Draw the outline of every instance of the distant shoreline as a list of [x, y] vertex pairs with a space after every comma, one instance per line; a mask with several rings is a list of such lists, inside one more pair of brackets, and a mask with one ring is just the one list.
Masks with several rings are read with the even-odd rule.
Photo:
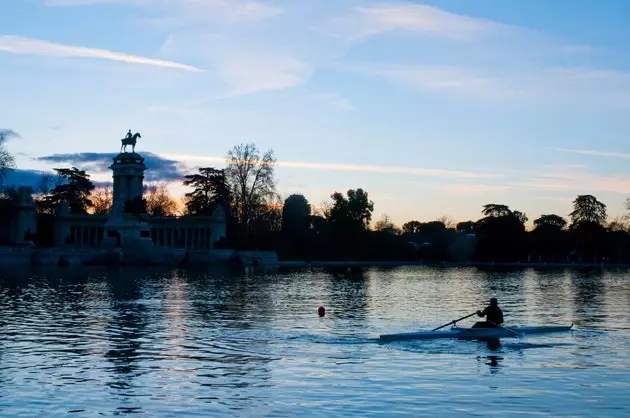
[[439, 262], [390, 261], [304, 261], [293, 260], [289, 261], [279, 261], [278, 266], [284, 268], [303, 268], [334, 267], [383, 267], [388, 266], [392, 267], [413, 266], [444, 267], [501, 267], [553, 269], [562, 268], [630, 268], [630, 264], [626, 263], [606, 263], [550, 262], [546, 263], [542, 262]]

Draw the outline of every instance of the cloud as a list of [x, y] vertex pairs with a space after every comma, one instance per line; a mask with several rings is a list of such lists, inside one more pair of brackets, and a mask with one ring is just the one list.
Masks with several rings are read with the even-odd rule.
[[60, 7], [104, 5], [137, 6], [144, 6], [156, 12], [161, 12], [162, 17], [149, 19], [149, 23], [169, 26], [176, 25], [212, 21], [227, 24], [237, 22], [252, 22], [271, 18], [282, 14], [282, 8], [262, 2], [254, 1], [230, 0], [43, 0], [46, 5]]
[[553, 149], [553, 150], [561, 152], [579, 154], [585, 155], [605, 157], [625, 159], [630, 159], [630, 153], [612, 152], [607, 151], [589, 150], [571, 149], [557, 148]]
[[246, 54], [224, 57], [217, 64], [217, 74], [228, 85], [229, 89], [227, 96], [235, 96], [251, 94], [265, 91], [282, 90], [303, 84], [311, 77], [313, 70], [311, 66], [290, 57], [275, 55]]
[[269, 50], [251, 41], [241, 41], [229, 36], [217, 35], [210, 35], [202, 31], [170, 35], [160, 48], [160, 53], [167, 57], [192, 57], [196, 60], [203, 63], [213, 76], [225, 87], [224, 91], [212, 96], [205, 101], [209, 101], [262, 92], [288, 89], [306, 83], [312, 75], [314, 70], [311, 64], [282, 53]]
[[[110, 171], [109, 167], [117, 153], [105, 153], [86, 152], [80, 153], [56, 154], [37, 158], [36, 160], [43, 162], [56, 164], [63, 163], [78, 167], [88, 172], [105, 173]], [[147, 170], [145, 173], [145, 179], [150, 182], [164, 181], [169, 182], [182, 180], [186, 174], [184, 166], [178, 161], [161, 157], [152, 153], [143, 153]]]
[[400, 84], [422, 89], [430, 90], [463, 91], [474, 91], [479, 92], [492, 91], [498, 89], [498, 81], [496, 77], [492, 77], [470, 69], [451, 67], [419, 66], [403, 66], [405, 65], [366, 69], [362, 70], [371, 75], [378, 76]]
[[367, 7], [356, 7], [345, 17], [333, 19], [321, 28], [336, 36], [353, 40], [362, 39], [395, 30], [402, 30], [458, 40], [469, 40], [495, 33], [505, 26], [494, 22], [448, 12], [433, 6], [405, 4]]
[[11, 186], [16, 187], [23, 186], [30, 187], [34, 189], [40, 184], [42, 176], [48, 172], [44, 171], [23, 169], [16, 169], [8, 172], [5, 177], [3, 183], [4, 186]]
[[496, 185], [474, 184], [451, 184], [447, 185], [440, 185], [439, 188], [458, 195], [476, 195], [491, 192], [506, 191], [514, 188], [513, 186], [507, 185]]
[[0, 51], [16, 54], [20, 54], [44, 56], [65, 57], [96, 58], [121, 62], [190, 71], [201, 72], [202, 70], [193, 66], [170, 61], [143, 57], [105, 50], [59, 44], [37, 39], [8, 35], [2, 35], [0, 38]]
[[624, 175], [600, 175], [588, 172], [573, 170], [565, 171], [552, 171], [538, 175], [522, 181], [517, 181], [512, 184], [513, 186], [534, 189], [552, 191], [572, 191], [581, 194], [607, 193], [624, 194], [630, 194], [630, 176]]
[[333, 93], [323, 93], [315, 95], [315, 99], [328, 103], [334, 108], [341, 111], [351, 111], [357, 109], [354, 105], [350, 100], [346, 98]]
[[21, 137], [16, 131], [9, 129], [0, 129], [0, 141], [2, 140], [14, 138], [21, 138]]
[[[279, 167], [342, 171], [368, 172], [371, 173], [396, 173], [412, 175], [425, 176], [467, 178], [490, 178], [500, 176], [495, 173], [472, 171], [464, 171], [443, 169], [421, 168], [393, 166], [350, 164], [326, 163], [295, 162], [287, 161], [280, 161], [276, 163]], [[163, 158], [167, 158], [189, 162], [202, 162], [225, 163], [226, 158], [208, 156], [176, 154], [161, 154]]]

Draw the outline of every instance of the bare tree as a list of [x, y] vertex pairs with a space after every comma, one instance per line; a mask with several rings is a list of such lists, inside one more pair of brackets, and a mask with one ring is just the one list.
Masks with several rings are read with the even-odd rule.
[[6, 140], [10, 137], [17, 137], [18, 135], [13, 131], [4, 129], [0, 129], [0, 185], [2, 184], [7, 174], [11, 171], [16, 167], [14, 158], [12, 154], [6, 149], [5, 144]]
[[176, 215], [178, 207], [177, 202], [173, 199], [168, 191], [166, 183], [161, 183], [156, 185], [149, 185], [145, 187], [144, 197], [146, 201], [146, 208], [148, 216], [172, 216]]
[[92, 208], [95, 215], [107, 215], [110, 213], [113, 203], [113, 194], [111, 186], [106, 186], [97, 188], [91, 197], [92, 204], [93, 204]]
[[236, 146], [228, 152], [227, 157], [226, 177], [233, 195], [236, 219], [246, 233], [251, 223], [259, 213], [266, 213], [267, 205], [277, 199], [274, 171], [276, 160], [272, 149], [261, 155], [255, 144], [242, 144]]

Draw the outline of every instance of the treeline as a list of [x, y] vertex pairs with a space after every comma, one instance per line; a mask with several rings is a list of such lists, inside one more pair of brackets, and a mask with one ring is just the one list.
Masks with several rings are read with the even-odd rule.
[[[253, 143], [234, 146], [227, 154], [225, 168], [203, 167], [184, 177], [183, 183], [190, 191], [180, 200], [173, 198], [164, 184], [148, 184], [141, 200], [126, 202], [125, 211], [139, 217], [164, 216], [211, 216], [218, 205], [223, 207], [227, 215], [227, 242], [221, 243], [222, 247], [242, 249], [277, 250], [281, 259], [311, 260], [456, 261], [535, 262], [630, 262], [630, 237], [626, 223], [617, 221], [607, 223], [606, 205], [590, 195], [577, 195], [568, 220], [556, 214], [546, 214], [533, 221], [533, 229], [526, 230], [527, 215], [502, 204], [488, 204], [483, 206], [480, 220], [454, 223], [445, 218], [428, 222], [410, 221], [398, 228], [386, 216], [372, 224], [374, 205], [363, 188], [333, 193], [330, 200], [315, 211], [304, 195], [296, 194], [282, 200], [276, 189], [275, 167], [276, 160], [272, 150], [261, 153]], [[86, 171], [73, 168], [55, 168], [56, 174], [43, 176], [40, 185], [32, 192], [38, 212], [51, 218], [59, 202], [67, 202], [71, 213], [88, 213], [105, 216], [111, 210], [112, 192], [110, 187], [95, 187]], [[42, 234], [51, 235], [44, 226]]]

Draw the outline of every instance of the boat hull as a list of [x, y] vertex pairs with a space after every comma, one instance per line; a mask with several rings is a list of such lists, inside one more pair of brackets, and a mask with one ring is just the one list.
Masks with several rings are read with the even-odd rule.
[[517, 326], [502, 328], [461, 328], [455, 327], [446, 330], [432, 331], [423, 331], [407, 333], [388, 334], [380, 335], [379, 340], [384, 341], [415, 340], [430, 339], [452, 338], [459, 339], [493, 339], [511, 337], [516, 338], [523, 335], [548, 333], [569, 331], [573, 327], [573, 323], [569, 326]]

